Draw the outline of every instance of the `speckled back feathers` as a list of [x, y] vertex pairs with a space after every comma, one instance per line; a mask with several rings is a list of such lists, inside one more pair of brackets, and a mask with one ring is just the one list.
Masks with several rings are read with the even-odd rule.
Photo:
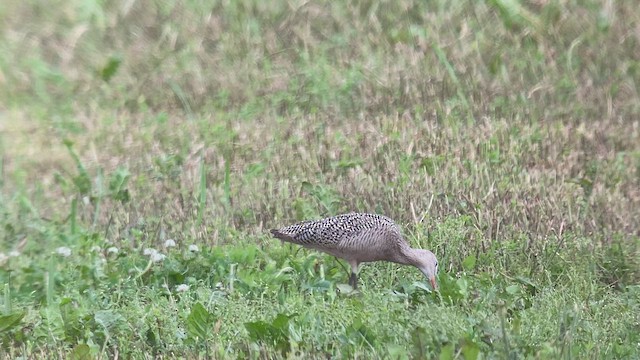
[[271, 230], [272, 234], [277, 238], [289, 242], [313, 248], [336, 248], [343, 242], [353, 238], [364, 231], [369, 230], [378, 230], [379, 234], [388, 233], [394, 233], [401, 234], [398, 227], [390, 218], [377, 214], [355, 213], [349, 213], [314, 221], [307, 221], [288, 226], [280, 229]]

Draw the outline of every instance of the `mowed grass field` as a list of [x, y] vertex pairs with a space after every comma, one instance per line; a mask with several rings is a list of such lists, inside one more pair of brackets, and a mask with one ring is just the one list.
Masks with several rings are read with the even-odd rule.
[[[0, 2], [0, 359], [300, 358], [471, 359], [637, 359], [640, 355], [640, 9], [633, 1], [500, 0], [482, 1], [210, 1], [141, 0], [135, 1], [55, 0], [46, 2], [9, 0]], [[387, 263], [364, 264], [360, 273], [359, 293], [347, 292], [347, 264], [330, 256], [288, 245], [270, 237], [268, 229], [350, 211], [382, 213], [398, 221], [411, 245], [432, 250], [440, 260], [439, 291], [432, 292], [418, 269]]]

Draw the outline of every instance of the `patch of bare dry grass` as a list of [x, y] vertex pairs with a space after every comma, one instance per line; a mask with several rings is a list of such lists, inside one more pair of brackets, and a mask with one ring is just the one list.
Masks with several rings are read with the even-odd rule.
[[[203, 154], [208, 172], [209, 218], [254, 225], [272, 220], [272, 215], [292, 217], [291, 202], [282, 195], [309, 197], [299, 191], [302, 181], [327, 183], [341, 200], [339, 210], [379, 210], [410, 223], [410, 210], [440, 218], [452, 214], [470, 214], [485, 237], [494, 238], [514, 236], [504, 229], [527, 232], [540, 239], [569, 230], [591, 233], [635, 235], [638, 218], [638, 123], [636, 78], [628, 75], [636, 67], [637, 39], [628, 29], [638, 14], [623, 4], [535, 3], [506, 16], [500, 3], [431, 6], [402, 2], [395, 4], [326, 4], [310, 3], [272, 8], [253, 3], [207, 7], [141, 1], [88, 11], [75, 3], [63, 3], [47, 22], [41, 8], [13, 3], [7, 6], [4, 47], [14, 56], [6, 59], [2, 77], [14, 87], [5, 97], [17, 103], [43, 102], [44, 111], [81, 130], [78, 134], [44, 116], [26, 120], [29, 128], [57, 128], [46, 141], [7, 142], [5, 165], [34, 152], [51, 154], [52, 140], [73, 137], [88, 166], [108, 169], [121, 165], [148, 173], [158, 158], [176, 156], [180, 170], [179, 195], [141, 180], [135, 202], [152, 213], [155, 206], [141, 205], [160, 196], [185, 197], [195, 193], [198, 157]], [[114, 53], [125, 59], [109, 85], [94, 74]], [[230, 163], [233, 207], [220, 205], [220, 190], [225, 164]], [[27, 177], [50, 179], [58, 169], [58, 161], [41, 160], [53, 167], [29, 169]], [[475, 122], [463, 125], [456, 119], [466, 112], [459, 96], [468, 102]], [[261, 163], [259, 180], [245, 177], [246, 170]], [[157, 110], [163, 111], [167, 120], [154, 124]], [[443, 50], [447, 63], [435, 55], [434, 46]], [[278, 184], [268, 192], [260, 183]], [[161, 207], [163, 215], [171, 217], [171, 208]], [[33, 68], [33, 61], [42, 61], [41, 71]], [[456, 79], [445, 69], [448, 64], [453, 68]], [[28, 27], [17, 27], [26, 18]]]

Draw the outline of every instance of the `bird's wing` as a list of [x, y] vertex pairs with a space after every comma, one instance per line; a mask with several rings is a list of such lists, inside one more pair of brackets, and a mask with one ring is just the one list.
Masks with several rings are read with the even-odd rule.
[[397, 227], [392, 227], [378, 226], [380, 227], [367, 228], [344, 239], [337, 245], [337, 249], [341, 252], [347, 254], [361, 262], [365, 261], [392, 260], [398, 257], [404, 241]]
[[[281, 240], [305, 246], [321, 249], [332, 249], [340, 247], [348, 247], [351, 242], [356, 241], [361, 238], [369, 239], [369, 236], [364, 236], [361, 234], [373, 234], [373, 230], [387, 229], [384, 231], [399, 232], [397, 225], [387, 218], [379, 215], [351, 213], [314, 221], [308, 221], [292, 225], [279, 229], [271, 230], [272, 234]], [[340, 245], [345, 242], [345, 245]]]

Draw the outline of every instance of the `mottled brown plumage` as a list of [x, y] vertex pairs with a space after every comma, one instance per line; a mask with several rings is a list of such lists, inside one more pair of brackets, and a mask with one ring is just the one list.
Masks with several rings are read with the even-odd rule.
[[357, 276], [359, 264], [363, 262], [382, 261], [389, 261], [406, 265], [412, 265], [420, 269], [429, 280], [433, 288], [436, 288], [435, 276], [437, 272], [437, 261], [433, 253], [427, 250], [411, 248], [402, 236], [399, 227], [389, 218], [381, 215], [360, 213], [350, 213], [313, 221], [307, 221], [270, 231], [278, 239], [328, 253], [335, 256], [346, 260], [350, 264], [352, 271], [348, 282], [353, 288], [357, 288]]

